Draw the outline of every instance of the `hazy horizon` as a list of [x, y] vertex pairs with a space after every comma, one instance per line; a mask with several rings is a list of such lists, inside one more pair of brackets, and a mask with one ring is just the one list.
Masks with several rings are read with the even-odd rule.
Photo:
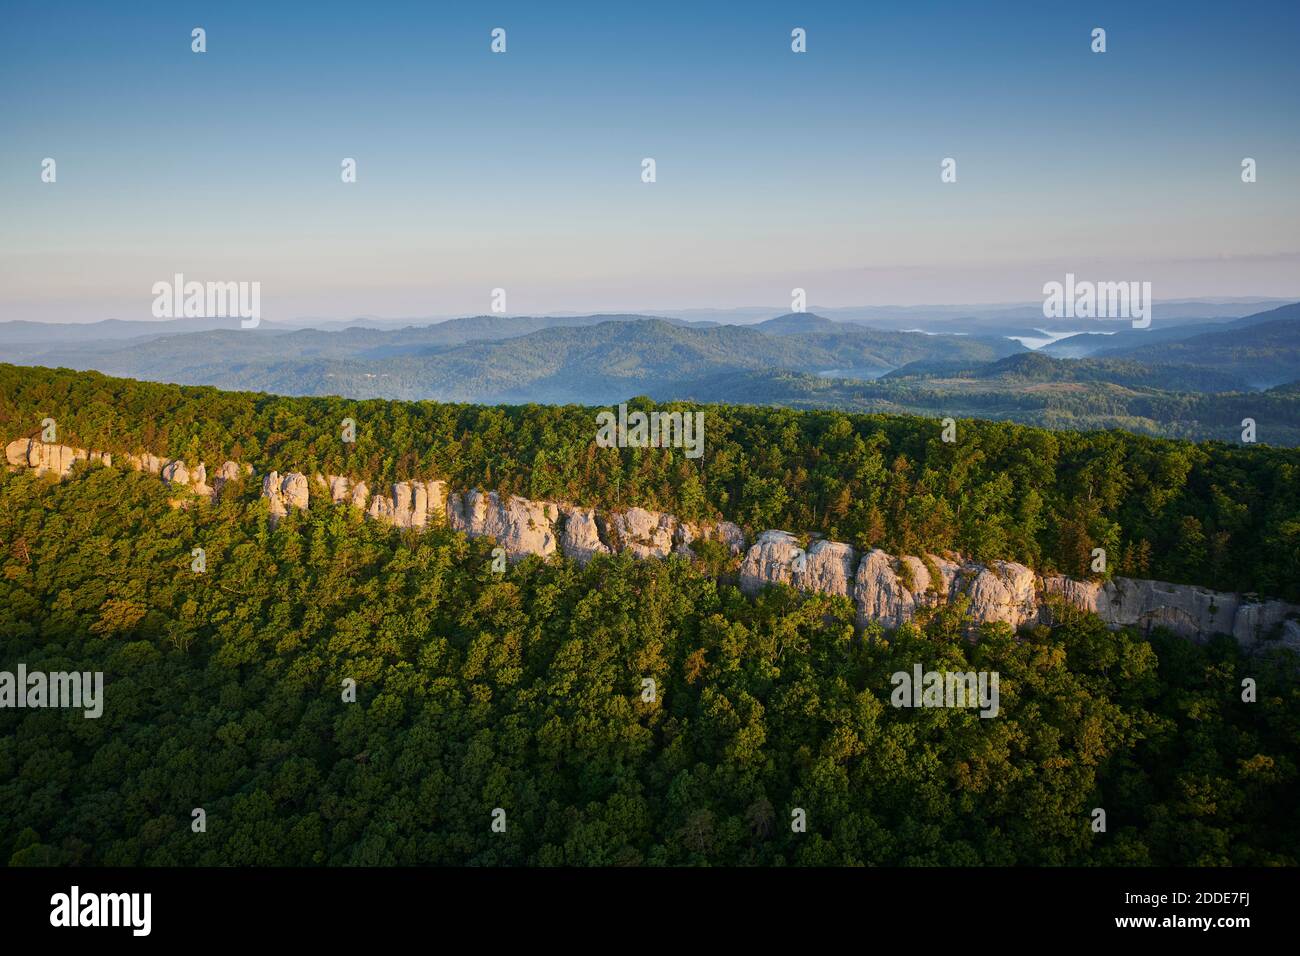
[[[579, 311], [565, 309], [531, 312], [512, 310], [501, 313], [490, 313], [486, 310], [460, 313], [432, 313], [421, 315], [384, 315], [372, 313], [325, 315], [298, 315], [268, 320], [273, 325], [336, 324], [358, 322], [429, 324], [483, 316], [506, 318], [532, 317], [545, 318], [583, 318], [595, 315], [627, 315], [683, 319], [690, 321], [709, 321], [709, 317], [722, 324], [750, 324], [791, 313], [789, 305], [749, 305], [669, 309], [610, 307]], [[982, 314], [1040, 307], [1041, 301], [1015, 302], [950, 302], [859, 304], [836, 306], [809, 304], [804, 312], [836, 320], [836, 313], [855, 312], [913, 312], [936, 311], [934, 318], [950, 318], [968, 311], [974, 319]], [[1261, 312], [1272, 306], [1300, 301], [1299, 293], [1289, 296], [1211, 296], [1184, 298], [1152, 299], [1157, 306], [1186, 305], [1259, 306]], [[134, 317], [107, 315], [99, 318], [2, 318], [0, 323], [25, 322], [59, 325], [89, 325], [107, 321], [167, 323], [187, 320], [183, 318]], [[1112, 321], [1118, 326], [1129, 326], [1130, 320], [1123, 318], [1109, 320], [1103, 317], [1092, 321]], [[229, 321], [234, 324], [240, 320], [232, 316]], [[1032, 316], [1023, 320], [1031, 323]]]

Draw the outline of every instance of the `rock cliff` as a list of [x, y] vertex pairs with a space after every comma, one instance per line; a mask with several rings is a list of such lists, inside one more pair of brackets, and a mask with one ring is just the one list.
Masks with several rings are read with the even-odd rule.
[[562, 517], [562, 533], [560, 539], [561, 552], [568, 558], [585, 563], [598, 554], [612, 554], [612, 549], [602, 539], [594, 509], [581, 507], [563, 506], [560, 510]]
[[282, 476], [274, 470], [264, 477], [262, 487], [262, 497], [268, 499], [271, 517], [278, 518], [286, 515], [290, 507], [304, 509], [308, 507], [309, 499], [308, 481], [304, 474], [293, 472], [286, 473]]
[[39, 474], [53, 473], [62, 478], [68, 475], [76, 461], [92, 461], [111, 466], [111, 454], [73, 448], [58, 444], [49, 444], [33, 439], [21, 438], [6, 444], [6, 460], [9, 466], [31, 468]]
[[[1023, 565], [1008, 561], [974, 562], [957, 555], [893, 556], [875, 548], [860, 555], [850, 544], [814, 538], [806, 543], [786, 530], [762, 530], [746, 550], [743, 530], [729, 522], [701, 525], [682, 522], [672, 515], [636, 507], [608, 514], [577, 505], [542, 502], [473, 489], [448, 495], [445, 482], [412, 480], [392, 484], [389, 494], [370, 494], [366, 484], [343, 476], [269, 472], [261, 484], [273, 520], [309, 506], [313, 482], [322, 501], [353, 506], [372, 519], [415, 530], [442, 523], [469, 536], [494, 538], [513, 562], [532, 554], [545, 558], [557, 554], [584, 563], [599, 555], [628, 554], [645, 559], [694, 554], [692, 545], [708, 540], [720, 542], [739, 560], [739, 586], [750, 596], [775, 583], [852, 600], [859, 629], [876, 623], [891, 631], [932, 608], [965, 599], [970, 623], [1003, 622], [1017, 628], [1039, 622], [1050, 623], [1061, 610], [1072, 608], [1096, 614], [1110, 627], [1163, 628], [1194, 640], [1225, 632], [1247, 647], [1273, 637], [1300, 651], [1300, 606], [1194, 586], [1118, 577], [1101, 582], [1038, 574]], [[134, 469], [158, 475], [170, 486], [214, 499], [228, 482], [252, 474], [251, 466], [225, 461], [208, 487], [205, 464], [163, 459], [147, 454], [125, 456]], [[111, 455], [22, 438], [5, 445], [7, 465], [67, 477], [78, 460], [112, 467]]]
[[453, 494], [448, 498], [447, 515], [449, 526], [472, 537], [485, 536], [495, 538], [513, 562], [531, 554], [547, 558], [556, 552], [557, 544], [554, 528], [559, 512], [555, 504], [534, 502], [517, 496], [510, 496], [504, 503], [496, 492], [483, 493], [475, 488], [463, 494]]

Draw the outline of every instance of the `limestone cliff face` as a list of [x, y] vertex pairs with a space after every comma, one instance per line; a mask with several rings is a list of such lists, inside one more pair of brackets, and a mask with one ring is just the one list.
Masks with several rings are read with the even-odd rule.
[[162, 467], [160, 474], [163, 481], [170, 485], [188, 485], [190, 481], [190, 474], [184, 462], [180, 460], [173, 460]]
[[997, 560], [984, 567], [973, 565], [962, 566], [958, 574], [962, 591], [970, 600], [970, 615], [975, 623], [1004, 622], [1016, 627], [1037, 621], [1039, 614], [1037, 595], [1038, 589], [1035, 573], [1023, 565]]
[[792, 577], [794, 586], [804, 590], [852, 597], [855, 572], [858, 562], [857, 551], [848, 544], [819, 539], [810, 544], [802, 560], [796, 559]]
[[[321, 502], [354, 506], [372, 519], [415, 530], [443, 523], [469, 536], [494, 538], [513, 562], [532, 554], [545, 558], [558, 553], [584, 563], [599, 555], [629, 554], [638, 558], [691, 557], [700, 541], [718, 541], [739, 558], [739, 587], [751, 596], [772, 583], [844, 597], [853, 602], [859, 629], [874, 623], [892, 631], [928, 609], [965, 599], [970, 623], [1003, 622], [1017, 628], [1039, 622], [1050, 623], [1060, 607], [1096, 613], [1109, 627], [1164, 628], [1194, 640], [1225, 632], [1247, 647], [1280, 634], [1283, 644], [1300, 649], [1300, 606], [1193, 586], [1118, 577], [1102, 582], [1077, 580], [1058, 575], [1040, 576], [1023, 565], [1008, 561], [974, 562], [957, 555], [893, 556], [875, 548], [861, 555], [847, 543], [816, 539], [804, 546], [796, 535], [780, 530], [763, 530], [746, 550], [743, 530], [729, 522], [698, 525], [679, 521], [675, 516], [638, 507], [607, 513], [576, 505], [559, 505], [473, 489], [448, 495], [445, 482], [412, 480], [392, 484], [389, 494], [371, 494], [365, 482], [334, 475], [315, 475], [311, 481], [302, 473], [271, 471], [261, 482], [273, 520], [309, 506], [312, 486]], [[208, 486], [205, 464], [163, 459], [147, 454], [125, 456], [134, 469], [157, 475], [170, 486], [216, 498], [226, 483], [253, 473], [251, 466], [226, 461]], [[7, 466], [66, 477], [78, 461], [112, 466], [111, 455], [20, 438], [5, 445]]]
[[624, 512], [612, 514], [608, 520], [608, 534], [613, 539], [615, 549], [620, 552], [627, 551], [639, 558], [665, 557], [672, 551], [678, 523], [674, 516], [637, 507], [633, 507]]
[[740, 588], [751, 596], [769, 584], [778, 583], [791, 585], [802, 590], [852, 596], [854, 572], [858, 562], [855, 550], [850, 545], [818, 539], [803, 549], [794, 535], [779, 529], [762, 532], [746, 554], [740, 568]]
[[[372, 518], [386, 521], [399, 527], [420, 529], [426, 527], [432, 519], [440, 521], [445, 511], [445, 483], [440, 481], [410, 481], [394, 483], [391, 496], [374, 495], [366, 514]], [[359, 484], [356, 490], [365, 490], [364, 484]]]
[[148, 453], [140, 455], [128, 455], [127, 458], [134, 470], [147, 472], [156, 475], [161, 474], [162, 468], [166, 464], [165, 460]]
[[893, 557], [878, 549], [873, 549], [863, 557], [855, 574], [853, 596], [856, 604], [858, 627], [863, 627], [872, 622], [878, 622], [887, 629], [894, 629], [914, 618], [920, 598], [929, 584], [928, 573], [918, 589], [917, 581], [907, 585], [899, 575]]
[[742, 591], [752, 596], [770, 584], [793, 584], [794, 562], [802, 551], [795, 536], [783, 530], [768, 530], [760, 533], [754, 544], [746, 553], [740, 567], [739, 584]]
[[286, 516], [290, 507], [304, 509], [308, 507], [309, 499], [308, 481], [304, 474], [293, 472], [286, 473], [282, 476], [276, 471], [272, 471], [263, 478], [262, 497], [268, 499], [272, 519]]
[[92, 461], [111, 466], [111, 454], [74, 448], [58, 444], [49, 444], [33, 439], [22, 438], [6, 444], [6, 461], [12, 467], [26, 467], [34, 470], [39, 474], [52, 473], [61, 478], [68, 476], [76, 461]]
[[1072, 606], [1095, 613], [1111, 627], [1135, 626], [1145, 631], [1160, 625], [1177, 634], [1193, 638], [1216, 633], [1230, 634], [1241, 644], [1250, 645], [1270, 635], [1286, 622], [1295, 626], [1300, 637], [1300, 624], [1287, 618], [1300, 612], [1300, 607], [1282, 601], [1264, 600], [1232, 593], [1214, 591], [1202, 587], [1120, 577], [1102, 583], [1076, 581], [1058, 576], [1043, 579], [1043, 592], [1062, 596]]
[[215, 472], [212, 479], [211, 496], [214, 500], [218, 498], [227, 484], [231, 481], [237, 480], [241, 475], [238, 464], [228, 460], [221, 465]]
[[448, 500], [447, 511], [448, 523], [452, 529], [461, 531], [472, 537], [483, 536], [493, 537], [506, 552], [509, 560], [516, 561], [530, 554], [547, 557], [555, 553], [557, 548], [555, 524], [560, 514], [555, 504], [535, 502], [513, 495], [503, 502], [496, 492], [484, 492], [474, 489], [463, 494], [452, 494]]
[[611, 554], [612, 550], [601, 537], [594, 509], [574, 506], [562, 506], [560, 510], [562, 517], [562, 532], [560, 540], [560, 548], [565, 557], [584, 563], [599, 554]]
[[700, 525], [684, 522], [678, 526], [675, 552], [688, 556], [694, 556], [693, 544], [698, 541], [716, 541], [727, 547], [733, 556], [744, 554], [745, 548], [744, 532], [732, 522], [723, 521], [712, 524]]
[[210, 497], [215, 494], [215, 489], [207, 485], [207, 474], [205, 464], [201, 462], [191, 470], [184, 461], [177, 459], [169, 462], [162, 466], [159, 473], [164, 482], [171, 486], [187, 489], [195, 494]]

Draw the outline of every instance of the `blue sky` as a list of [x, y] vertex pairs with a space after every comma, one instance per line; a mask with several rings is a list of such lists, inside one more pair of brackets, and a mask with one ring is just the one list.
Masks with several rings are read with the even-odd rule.
[[[797, 284], [816, 305], [1031, 301], [1066, 271], [1101, 280], [1152, 280], [1155, 297], [1300, 294], [1300, 4], [1152, 3], [830, 4], [543, 4], [327, 3], [6, 3], [0, 8], [0, 319], [148, 318], [152, 282], [171, 277], [260, 281], [266, 318], [443, 315], [487, 312], [491, 288], [505, 287], [510, 312], [644, 310], [786, 303]], [[507, 29], [508, 53], [489, 52], [491, 28]], [[358, 160], [358, 183], [340, 183], [342, 158]], [[207, 29], [208, 53], [190, 52], [192, 27]], [[1240, 183], [1244, 156], [1257, 159], [1259, 182]], [[807, 29], [808, 53], [791, 53], [790, 30]], [[939, 162], [956, 158], [958, 182], [941, 184]], [[656, 158], [658, 182], [640, 182], [641, 158]], [[40, 182], [41, 159], [57, 159], [58, 182]], [[1107, 29], [1107, 53], [1090, 52], [1090, 31]]]

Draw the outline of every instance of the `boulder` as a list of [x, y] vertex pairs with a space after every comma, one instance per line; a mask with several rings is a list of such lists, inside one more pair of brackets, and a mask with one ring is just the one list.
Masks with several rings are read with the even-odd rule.
[[6, 460], [9, 466], [26, 468], [30, 467], [28, 458], [31, 441], [25, 437], [7, 443], [5, 450]]
[[188, 486], [191, 480], [189, 471], [183, 460], [173, 460], [162, 467], [160, 475], [163, 481], [170, 485]]
[[278, 518], [286, 515], [290, 507], [304, 509], [308, 507], [309, 501], [308, 481], [305, 475], [298, 473], [286, 473], [282, 476], [276, 471], [272, 471], [263, 479], [262, 496], [269, 501], [271, 515]]

